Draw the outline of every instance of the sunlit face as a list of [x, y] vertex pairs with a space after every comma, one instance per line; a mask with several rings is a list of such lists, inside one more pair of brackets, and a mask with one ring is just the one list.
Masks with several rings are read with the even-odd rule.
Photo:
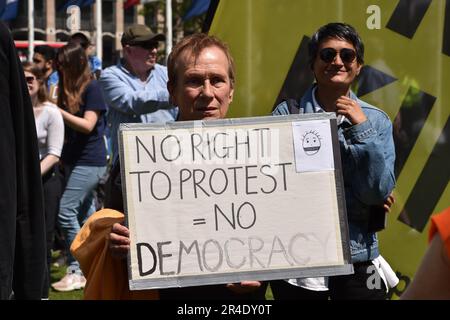
[[168, 82], [168, 87], [173, 103], [179, 107], [180, 111], [180, 120], [202, 120], [220, 119], [225, 118], [229, 105], [232, 101], [234, 92], [233, 85], [229, 76], [229, 63], [226, 55], [219, 47], [213, 46], [202, 50], [196, 60], [188, 50], [180, 54], [180, 61], [177, 65], [177, 78], [175, 84]]
[[[339, 54], [343, 48], [354, 50], [356, 53], [356, 50], [352, 43], [336, 38], [328, 38], [320, 43], [318, 50], [318, 52], [313, 65], [313, 69], [317, 82], [319, 86], [329, 86], [341, 88], [349, 88], [351, 84], [360, 71], [362, 65], [358, 63], [356, 58], [350, 62], [344, 62]], [[320, 51], [326, 48], [332, 48], [338, 52], [332, 62], [327, 63], [320, 58]]]
[[39, 83], [34, 74], [25, 70], [24, 75], [26, 80], [29, 93], [30, 97], [34, 98], [35, 96], [36, 98], [39, 88]]
[[127, 53], [127, 62], [137, 74], [145, 73], [154, 68], [157, 61], [157, 52], [158, 54], [157, 47], [157, 42], [156, 45], [149, 47], [145, 48], [141, 46], [136, 45], [130, 46], [132, 45], [126, 45], [125, 49]]

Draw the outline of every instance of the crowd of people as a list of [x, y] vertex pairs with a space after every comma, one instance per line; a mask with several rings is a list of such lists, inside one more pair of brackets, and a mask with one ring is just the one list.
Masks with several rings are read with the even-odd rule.
[[[380, 254], [376, 231], [369, 226], [373, 215], [389, 211], [394, 201], [392, 194], [395, 184], [394, 166], [395, 156], [391, 121], [383, 111], [357, 98], [350, 88], [364, 64], [364, 44], [354, 27], [343, 23], [330, 23], [321, 27], [312, 37], [309, 45], [310, 65], [316, 80], [300, 101], [293, 105], [283, 102], [273, 110], [273, 116], [301, 113], [333, 112], [337, 115], [339, 144], [342, 162], [349, 231], [349, 242], [354, 274], [341, 276], [263, 281], [245, 281], [238, 283], [133, 292], [128, 290], [126, 258], [130, 249], [129, 231], [124, 222], [117, 135], [120, 123], [163, 123], [172, 121], [224, 119], [232, 102], [235, 86], [235, 69], [233, 59], [227, 45], [218, 38], [201, 33], [188, 36], [175, 45], [168, 59], [167, 67], [157, 63], [159, 42], [165, 40], [164, 35], [154, 33], [145, 25], [136, 24], [127, 27], [121, 39], [123, 57], [117, 65], [102, 70], [88, 37], [82, 33], [73, 34], [67, 45], [56, 51], [46, 46], [36, 47], [32, 63], [18, 64], [11, 43], [2, 43], [2, 48], [17, 65], [15, 83], [7, 79], [2, 80], [28, 91], [30, 99], [17, 97], [20, 102], [11, 100], [10, 104], [20, 104], [27, 113], [34, 112], [34, 121], [28, 116], [27, 124], [34, 123], [36, 130], [27, 127], [24, 133], [36, 152], [36, 159], [5, 159], [4, 167], [9, 167], [16, 161], [26, 160], [33, 172], [38, 195], [43, 190], [43, 202], [27, 195], [29, 201], [27, 219], [19, 219], [18, 214], [7, 221], [19, 235], [13, 235], [17, 247], [25, 237], [19, 234], [27, 228], [19, 224], [35, 223], [36, 250], [23, 256], [42, 254], [42, 263], [36, 263], [33, 276], [21, 270], [23, 277], [12, 276], [12, 266], [17, 263], [10, 254], [7, 258], [9, 269], [1, 272], [9, 275], [5, 283], [1, 282], [1, 298], [48, 298], [50, 287], [58, 291], [84, 289], [85, 299], [127, 299], [142, 298], [167, 300], [176, 299], [249, 299], [264, 300], [269, 283], [275, 299], [292, 300], [386, 299], [388, 290], [398, 283], [398, 279], [388, 279], [393, 272]], [[51, 260], [55, 234], [63, 238], [67, 261], [67, 274], [56, 283], [50, 283]], [[449, 273], [448, 227], [438, 228], [442, 239], [431, 247], [447, 245], [440, 271]], [[100, 180], [109, 176], [105, 201], [99, 203], [94, 194]], [[372, 273], [367, 270], [373, 266], [384, 283], [379, 289], [368, 288], [367, 282]], [[419, 297], [417, 286], [413, 285], [408, 297]], [[3, 26], [1, 32], [6, 35], [8, 30]], [[449, 294], [448, 285], [441, 290]], [[32, 192], [23, 185], [25, 194]], [[19, 250], [11, 246], [8, 251]]]

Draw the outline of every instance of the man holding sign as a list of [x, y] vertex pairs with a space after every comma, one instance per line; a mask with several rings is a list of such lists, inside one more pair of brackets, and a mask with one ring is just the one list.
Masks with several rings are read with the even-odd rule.
[[[203, 34], [195, 34], [185, 38], [175, 46], [168, 59], [168, 72], [169, 80], [167, 84], [172, 103], [179, 107], [178, 121], [191, 120], [202, 120], [221, 119], [225, 117], [233, 98], [234, 86], [234, 63], [226, 45], [216, 38]], [[159, 290], [160, 299], [264, 299], [266, 286], [257, 281], [247, 281], [237, 284], [203, 286], [169, 289]], [[109, 254], [117, 258], [116, 263], [125, 265], [130, 246], [129, 232], [128, 228], [119, 223], [115, 223], [109, 235]], [[80, 264], [83, 269], [91, 269], [91, 261], [86, 261], [83, 249], [83, 235], [91, 226], [90, 221], [101, 215], [101, 210], [90, 218], [78, 235], [72, 246], [73, 253], [80, 260]], [[91, 274], [85, 272], [88, 282], [85, 292], [85, 298], [100, 297], [91, 291], [94, 286], [90, 285]], [[116, 167], [115, 173], [120, 174]], [[121, 195], [120, 188], [117, 195]], [[124, 208], [113, 208], [121, 210]], [[126, 270], [125, 266], [122, 270]]]

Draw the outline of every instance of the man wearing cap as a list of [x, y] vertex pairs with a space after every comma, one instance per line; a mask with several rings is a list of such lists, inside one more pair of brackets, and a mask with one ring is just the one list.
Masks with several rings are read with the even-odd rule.
[[68, 42], [71, 43], [75, 43], [79, 45], [83, 48], [87, 55], [90, 68], [92, 73], [97, 80], [99, 78], [102, 70], [102, 63], [98, 56], [95, 53], [95, 45], [91, 43], [90, 38], [85, 34], [81, 32], [78, 32], [71, 35]]
[[157, 63], [157, 52], [158, 42], [166, 40], [163, 34], [155, 34], [147, 26], [140, 24], [135, 24], [126, 28], [121, 39], [123, 50], [123, 58], [118, 65], [107, 68], [103, 71], [99, 80], [107, 102], [110, 107], [108, 113], [108, 125], [110, 126], [113, 162], [118, 155], [117, 133], [120, 123], [150, 123], [171, 121], [176, 119], [179, 110], [169, 105], [169, 94], [167, 90], [167, 68]]

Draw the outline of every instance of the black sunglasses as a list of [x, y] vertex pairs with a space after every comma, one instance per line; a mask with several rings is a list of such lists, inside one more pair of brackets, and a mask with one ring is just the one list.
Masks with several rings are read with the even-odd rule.
[[[332, 48], [323, 48], [319, 53], [319, 55], [320, 59], [326, 63], [330, 63], [333, 62], [338, 52], [336, 49]], [[344, 48], [339, 51], [339, 55], [343, 63], [351, 63], [355, 60], [356, 56], [356, 54], [355, 50], [347, 48]]]
[[29, 84], [33, 83], [33, 81], [37, 78], [33, 76], [28, 76], [26, 77], [25, 78], [27, 83]]
[[143, 48], [143, 49], [152, 50], [155, 48], [158, 48], [158, 42], [145, 42], [141, 43], [137, 43], [131, 46], [135, 46]]

